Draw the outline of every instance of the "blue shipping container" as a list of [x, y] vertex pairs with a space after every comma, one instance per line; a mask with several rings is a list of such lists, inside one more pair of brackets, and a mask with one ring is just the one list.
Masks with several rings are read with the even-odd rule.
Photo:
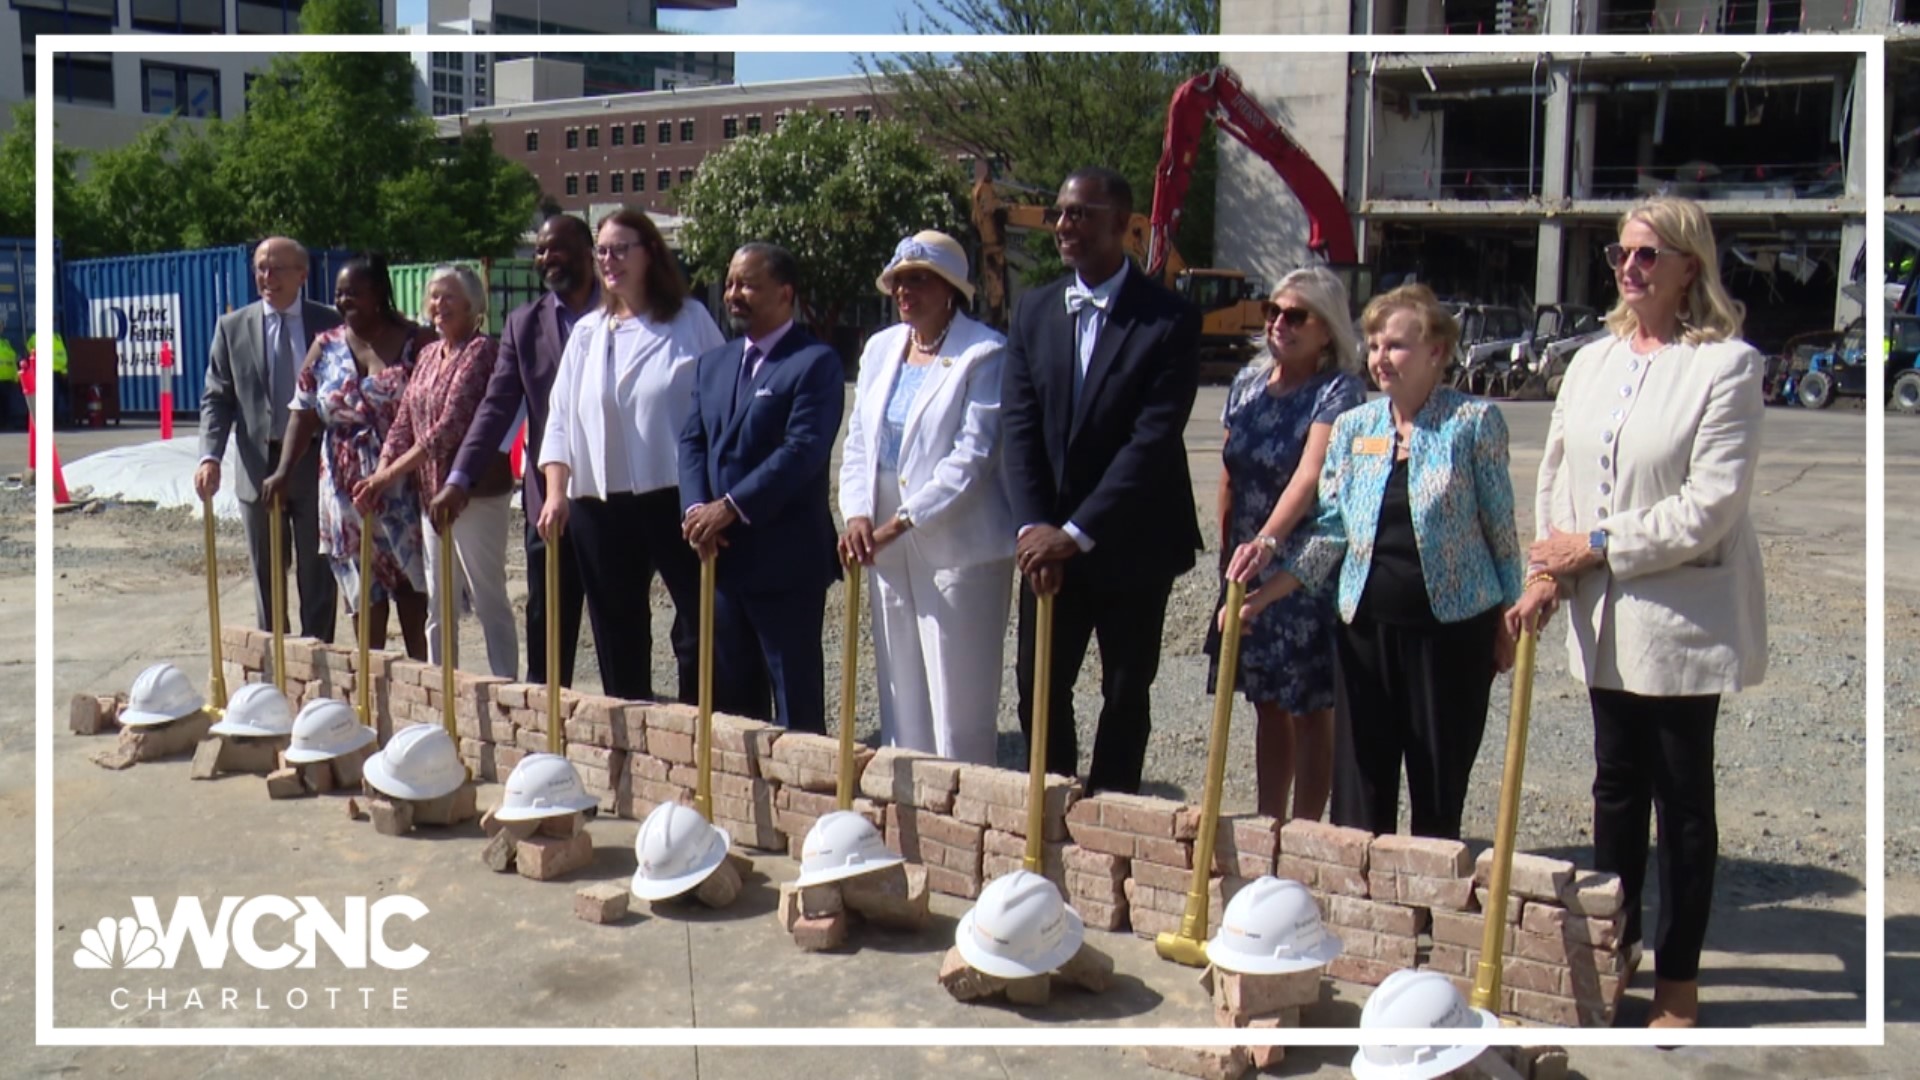
[[[36, 245], [33, 239], [0, 238], [0, 335], [12, 344], [18, 354], [24, 356], [27, 338], [37, 329], [36, 298]], [[60, 324], [60, 289], [55, 289], [56, 325]], [[56, 281], [58, 273], [59, 246], [55, 244]]]
[[[251, 274], [251, 246], [236, 245], [200, 250], [86, 260], [66, 264], [62, 274], [67, 299], [65, 325], [69, 337], [110, 337], [117, 345], [120, 408], [127, 413], [158, 413], [161, 385], [159, 352], [162, 341], [173, 344], [175, 359], [173, 398], [176, 415], [197, 415], [212, 341], [219, 317], [259, 299]], [[310, 251], [311, 268], [304, 292], [308, 299], [331, 306], [337, 269], [348, 257], [347, 252]]]

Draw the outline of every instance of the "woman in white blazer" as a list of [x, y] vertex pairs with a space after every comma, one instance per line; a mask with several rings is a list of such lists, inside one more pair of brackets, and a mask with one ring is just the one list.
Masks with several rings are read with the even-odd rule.
[[869, 567], [871, 617], [883, 742], [960, 761], [993, 764], [1005, 634], [1011, 601], [1015, 532], [1000, 475], [1000, 385], [1004, 338], [960, 310], [973, 297], [965, 254], [956, 240], [927, 230], [901, 241], [877, 284], [899, 307], [902, 322], [874, 335], [863, 352], [840, 473], [839, 503], [847, 528], [839, 543], [842, 560]]
[[1570, 669], [1587, 684], [1595, 723], [1594, 840], [1596, 866], [1620, 875], [1627, 893], [1622, 939], [1637, 960], [1650, 809], [1658, 816], [1661, 917], [1653, 942], [1657, 973], [1650, 1027], [1691, 1027], [1698, 1019], [1697, 977], [1717, 858], [1713, 742], [1720, 697], [1759, 684], [1768, 663], [1761, 551], [1748, 512], [1760, 446], [1764, 358], [1739, 336], [1745, 311], [1722, 287], [1710, 220], [1698, 203], [1663, 197], [1635, 206], [1622, 218], [1618, 242], [1605, 250], [1621, 296], [1606, 322], [1613, 334], [1576, 353], [1553, 411], [1535, 496], [1539, 539], [1531, 548], [1526, 593], [1509, 615], [1511, 628], [1550, 615], [1557, 597], [1568, 597]]

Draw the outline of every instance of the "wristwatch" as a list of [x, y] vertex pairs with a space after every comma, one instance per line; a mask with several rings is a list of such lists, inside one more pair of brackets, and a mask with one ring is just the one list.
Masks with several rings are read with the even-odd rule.
[[1254, 542], [1265, 549], [1270, 554], [1277, 553], [1278, 542], [1277, 538], [1271, 535], [1259, 532], [1254, 538]]
[[903, 505], [897, 512], [895, 516], [895, 520], [902, 528], [910, 529], [915, 525], [909, 509]]
[[1590, 532], [1588, 536], [1590, 551], [1603, 562], [1606, 560], [1608, 541], [1608, 533], [1603, 529], [1595, 529]]

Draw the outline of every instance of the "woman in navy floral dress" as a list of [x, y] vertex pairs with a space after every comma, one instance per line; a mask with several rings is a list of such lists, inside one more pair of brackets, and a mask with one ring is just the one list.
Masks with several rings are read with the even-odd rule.
[[[1265, 306], [1267, 354], [1243, 369], [1232, 385], [1222, 419], [1226, 430], [1220, 498], [1222, 556], [1228, 578], [1257, 583], [1278, 555], [1296, 552], [1310, 528], [1333, 419], [1365, 401], [1365, 387], [1355, 374], [1360, 356], [1344, 286], [1334, 274], [1317, 267], [1288, 273]], [[1248, 625], [1241, 647], [1236, 688], [1254, 704], [1257, 718], [1255, 758], [1259, 813], [1276, 817], [1321, 818], [1332, 787], [1334, 676], [1331, 602], [1302, 591], [1279, 602], [1280, 612]], [[1207, 652], [1216, 658], [1209, 672], [1209, 689], [1217, 682], [1218, 624], [1209, 634]]]
[[[362, 516], [352, 502], [353, 487], [376, 470], [384, 440], [394, 420], [419, 348], [433, 338], [397, 312], [385, 261], [362, 255], [344, 265], [336, 281], [336, 305], [343, 318], [342, 325], [317, 337], [298, 375], [285, 446], [308, 447], [316, 430], [323, 432], [319, 516], [319, 543], [330, 562], [348, 609], [357, 616]], [[390, 598], [398, 609], [402, 635], [409, 657], [425, 660], [427, 608], [419, 493], [410, 481], [386, 489], [372, 515], [375, 522], [370, 647], [385, 648]], [[262, 495], [267, 498], [301, 454], [287, 453]]]

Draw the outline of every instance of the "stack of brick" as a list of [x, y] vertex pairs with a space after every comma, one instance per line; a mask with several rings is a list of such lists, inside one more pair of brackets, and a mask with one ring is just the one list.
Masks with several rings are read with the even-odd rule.
[[[820, 817], [836, 809], [839, 778], [840, 746], [837, 738], [811, 733], [783, 733], [773, 740], [765, 757], [758, 762], [761, 775], [778, 788], [775, 798], [775, 828], [779, 837], [770, 850], [786, 849], [793, 858], [798, 859], [807, 834]], [[856, 785], [875, 754], [872, 749], [856, 744], [853, 775]], [[870, 800], [854, 799], [854, 809], [869, 818], [877, 828], [884, 828], [884, 816]]]
[[127, 700], [125, 692], [114, 696], [101, 696], [90, 694], [77, 694], [70, 700], [69, 727], [71, 733], [88, 736], [104, 733], [117, 733], [119, 729], [119, 715], [126, 706]]
[[[1161, 798], [1105, 792], [1075, 802], [1067, 814], [1067, 827], [1077, 847], [1126, 861], [1126, 878], [1121, 889], [1128, 924], [1135, 933], [1150, 938], [1162, 932], [1178, 932], [1192, 880], [1194, 848], [1200, 817], [1198, 808]], [[1245, 880], [1237, 875], [1209, 874], [1209, 925], [1217, 925], [1230, 886], [1233, 891]], [[1084, 888], [1088, 883], [1077, 877], [1074, 886]]]
[[[735, 845], [762, 851], [782, 851], [787, 844], [777, 825], [777, 785], [764, 774], [780, 744], [787, 740], [783, 730], [765, 722], [715, 714], [711, 722], [712, 749], [710, 754], [712, 821], [726, 831]], [[698, 784], [697, 762], [670, 767], [668, 782], [695, 791]], [[698, 711], [690, 710], [697, 733]], [[650, 712], [676, 706], [649, 706]]]
[[[952, 815], [963, 823], [982, 826], [982, 882], [989, 881], [1024, 867], [1029, 838], [1031, 773], [970, 764], [961, 769]], [[1082, 790], [1076, 780], [1050, 774], [1043, 779], [1040, 873], [1054, 882], [1065, 896], [1067, 887], [1064, 853], [1069, 838], [1065, 815]]]
[[977, 897], [984, 882], [983, 867], [985, 826], [962, 821], [953, 816], [962, 773], [969, 766], [916, 752], [890, 748], [878, 751], [860, 773], [860, 793], [876, 805], [882, 805], [885, 835], [889, 850], [925, 868], [930, 890], [969, 899]]
[[[224, 626], [221, 632], [222, 674], [229, 690], [233, 690], [249, 681], [263, 681], [267, 673], [271, 644], [271, 635], [267, 632], [240, 626]], [[224, 707], [225, 702], [219, 702], [219, 706]]]
[[644, 707], [639, 733], [644, 742], [645, 752], [628, 754], [628, 792], [624, 806], [616, 799], [616, 811], [620, 816], [643, 819], [660, 805], [691, 799], [694, 785], [674, 782], [671, 778], [674, 766], [691, 767], [695, 761], [695, 743], [698, 715], [696, 710], [683, 705], [649, 704]]
[[[1514, 856], [1503, 945], [1502, 992], [1495, 1011], [1562, 1026], [1610, 1026], [1626, 984], [1626, 959], [1619, 940], [1619, 914], [1623, 893], [1617, 876], [1578, 872], [1570, 862], [1521, 853]], [[1470, 992], [1484, 943], [1485, 914], [1434, 911], [1432, 929], [1433, 947], [1425, 966], [1448, 974], [1463, 993]], [[1483, 852], [1475, 867], [1475, 880], [1484, 887], [1491, 866], [1491, 850]]]
[[[1323, 969], [1317, 967], [1285, 974], [1253, 974], [1230, 971], [1210, 965], [1202, 974], [1200, 982], [1212, 999], [1217, 1026], [1262, 1031], [1300, 1027], [1302, 1009], [1317, 1004], [1321, 998]], [[1262, 1069], [1271, 1068], [1284, 1062], [1285, 1048], [1280, 1045], [1243, 1046], [1251, 1067]]]

